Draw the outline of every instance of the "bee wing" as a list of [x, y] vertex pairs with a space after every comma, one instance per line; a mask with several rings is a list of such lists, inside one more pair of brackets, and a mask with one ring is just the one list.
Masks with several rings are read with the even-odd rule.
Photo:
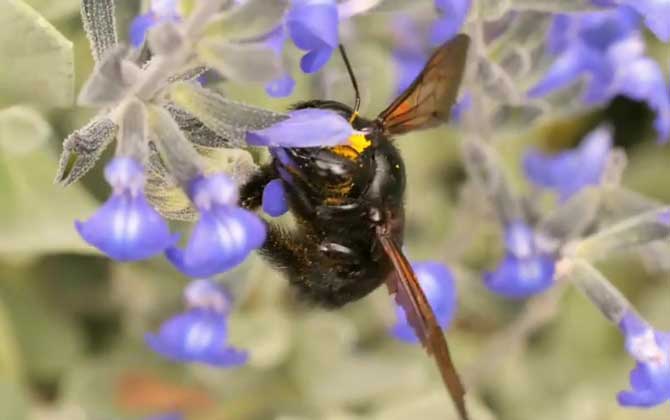
[[449, 119], [451, 109], [456, 100], [459, 87], [462, 81], [469, 42], [469, 37], [464, 34], [459, 34], [454, 38], [440, 46], [431, 57], [420, 74], [412, 83], [388, 108], [381, 112], [378, 118], [381, 122], [386, 134], [395, 135], [406, 133], [410, 131], [434, 127], [445, 122]]
[[407, 319], [429, 355], [434, 357], [444, 382], [462, 420], [467, 420], [468, 416], [464, 399], [465, 391], [451, 358], [448, 346], [443, 333], [438, 324], [436, 318], [428, 301], [409, 262], [402, 252], [397, 244], [389, 234], [379, 231], [377, 236], [386, 254], [390, 258], [395, 270], [387, 279], [386, 283], [390, 293], [395, 295], [395, 300], [405, 311]]

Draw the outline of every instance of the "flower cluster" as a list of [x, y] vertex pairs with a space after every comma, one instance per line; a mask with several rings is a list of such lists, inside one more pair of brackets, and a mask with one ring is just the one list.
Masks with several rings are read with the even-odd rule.
[[656, 113], [655, 127], [661, 141], [666, 141], [670, 135], [670, 94], [660, 66], [643, 52], [645, 47], [639, 27], [639, 16], [632, 10], [627, 7], [620, 7], [609, 10], [575, 15], [556, 15], [548, 34], [547, 49], [556, 58], [546, 75], [527, 92], [530, 97], [539, 97], [566, 86], [583, 77], [588, 76], [587, 86], [582, 99], [589, 105], [600, 104], [610, 100], [617, 95], [623, 95], [638, 101], [646, 102]]

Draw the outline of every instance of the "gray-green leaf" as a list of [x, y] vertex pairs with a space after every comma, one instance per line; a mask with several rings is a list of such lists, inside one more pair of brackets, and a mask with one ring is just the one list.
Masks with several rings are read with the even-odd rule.
[[[184, 110], [201, 122], [207, 128], [216, 134], [218, 138], [212, 138], [208, 132], [198, 130], [203, 134], [197, 136], [197, 144], [208, 147], [244, 147], [246, 143], [245, 136], [248, 131], [263, 129], [289, 117], [286, 115], [232, 101], [213, 91], [192, 84], [178, 83], [173, 86], [170, 91], [170, 96], [173, 102], [180, 108]], [[225, 138], [225, 142], [218, 141]]]
[[106, 52], [117, 44], [118, 40], [116, 30], [114, 0], [82, 0], [81, 11], [83, 26], [90, 43], [91, 49], [96, 62], [101, 61]]
[[106, 117], [101, 117], [95, 119], [82, 128], [75, 131], [65, 139], [55, 182], [60, 183], [65, 186], [77, 181], [89, 171], [95, 164], [108, 145], [112, 142], [116, 135], [119, 127], [110, 119]]

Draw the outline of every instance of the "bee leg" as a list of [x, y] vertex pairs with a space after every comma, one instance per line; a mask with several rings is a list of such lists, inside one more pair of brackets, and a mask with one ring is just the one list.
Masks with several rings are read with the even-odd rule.
[[273, 164], [271, 163], [260, 168], [240, 189], [240, 206], [249, 210], [257, 210], [262, 204], [262, 197], [265, 186], [271, 181], [277, 177], [277, 174]]

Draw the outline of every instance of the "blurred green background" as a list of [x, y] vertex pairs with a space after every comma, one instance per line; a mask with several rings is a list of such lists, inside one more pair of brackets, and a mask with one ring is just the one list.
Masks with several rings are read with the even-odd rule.
[[[394, 341], [387, 333], [394, 320], [391, 300], [384, 289], [333, 313], [294, 302], [284, 280], [255, 256], [222, 279], [237, 298], [231, 321], [232, 343], [251, 352], [249, 365], [232, 370], [172, 364], [149, 352], [142, 342], [144, 334], [181, 309], [181, 291], [187, 280], [161, 259], [123, 265], [103, 258], [77, 236], [72, 221], [90, 216], [108, 193], [99, 165], [81, 182], [65, 189], [52, 184], [62, 139], [91, 118], [91, 111], [73, 106], [75, 93], [91, 71], [92, 59], [78, 17], [78, 0], [0, 0], [0, 420], [76, 420], [135, 419], [176, 410], [195, 420], [278, 419], [376, 420], [456, 418], [433, 364], [421, 349]], [[407, 162], [409, 182], [406, 250], [413, 260], [438, 259], [447, 262], [456, 274], [460, 298], [457, 320], [447, 336], [467, 386], [474, 419], [610, 420], [670, 418], [668, 405], [645, 411], [625, 410], [616, 404], [615, 393], [628, 387], [628, 374], [634, 363], [624, 354], [621, 337], [580, 294], [563, 284], [527, 302], [507, 301], [489, 294], [481, 284], [481, 272], [494, 266], [501, 251], [498, 227], [481, 198], [468, 185], [459, 157], [459, 129], [444, 128], [406, 136], [398, 141]], [[632, 189], [664, 201], [670, 198], [668, 148], [653, 144], [649, 112], [638, 104], [618, 99], [609, 107], [578, 119], [553, 121], [530, 128], [501, 127], [496, 133], [507, 168], [520, 186], [519, 155], [529, 143], [554, 150], [575, 145], [582, 135], [604, 118], [617, 126], [617, 145], [625, 147], [630, 160], [624, 183]], [[655, 270], [637, 256], [623, 256], [598, 267], [635, 302], [642, 313], [660, 329], [669, 329], [670, 277]], [[373, 35], [352, 47], [350, 54], [364, 92], [364, 114], [373, 115], [392, 99], [393, 76], [388, 43]], [[264, 107], [282, 109], [294, 101], [320, 95], [322, 78], [301, 78], [294, 96], [285, 100], [269, 99], [259, 86], [220, 86], [231, 97]], [[336, 92], [335, 99], [350, 103], [352, 95], [336, 59], [329, 74], [339, 75], [325, 92]], [[136, 1], [118, 2], [118, 23], [123, 29], [140, 8]]]

